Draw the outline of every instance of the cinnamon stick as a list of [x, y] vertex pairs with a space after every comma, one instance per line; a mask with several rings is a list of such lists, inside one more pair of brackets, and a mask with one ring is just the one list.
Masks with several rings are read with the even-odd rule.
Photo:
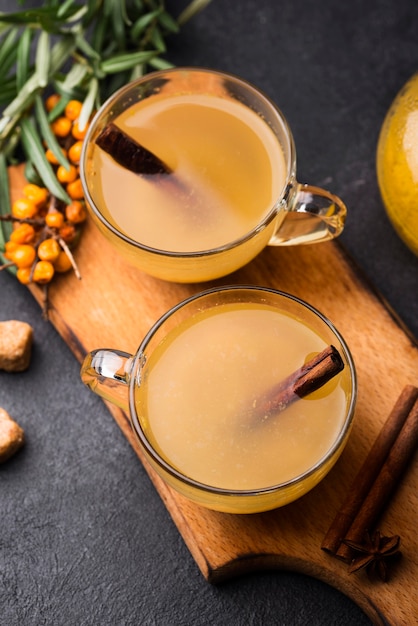
[[[414, 418], [411, 412], [418, 399], [418, 388], [409, 385], [404, 388], [374, 443], [368, 455], [354, 480], [346, 499], [333, 521], [321, 545], [322, 549], [331, 554], [344, 558], [348, 558], [348, 550], [342, 543], [352, 529], [355, 520], [364, 503], [366, 507], [358, 519], [361, 524], [371, 524], [371, 518], [366, 520], [364, 511], [371, 508], [376, 510], [372, 517], [376, 518], [389, 494], [390, 485], [386, 481], [386, 471], [393, 471], [394, 460], [393, 455], [398, 455], [400, 451], [393, 446], [397, 445], [414, 447], [414, 439], [410, 431]], [[397, 441], [401, 431], [409, 419], [408, 429], [404, 431], [400, 445]], [[400, 474], [402, 467], [397, 457], [395, 473]], [[378, 491], [383, 502], [379, 502], [376, 498]], [[377, 480], [380, 475], [378, 486], [372, 487]]]
[[[416, 400], [382, 468], [347, 533], [345, 539], [355, 542], [361, 541], [367, 531], [371, 531], [395, 489], [417, 446], [418, 440], [418, 400]], [[337, 552], [337, 556], [344, 560], [351, 560], [351, 548], [343, 543]]]
[[254, 422], [264, 421], [272, 415], [282, 411], [299, 398], [304, 397], [321, 387], [344, 368], [344, 363], [338, 351], [334, 346], [330, 345], [297, 370], [290, 375], [271, 390], [256, 403], [255, 408]]
[[155, 155], [121, 130], [118, 126], [113, 123], [109, 123], [101, 132], [96, 139], [96, 144], [113, 158], [119, 164], [123, 167], [136, 174], [148, 175], [165, 174], [169, 174], [173, 171], [168, 166]]

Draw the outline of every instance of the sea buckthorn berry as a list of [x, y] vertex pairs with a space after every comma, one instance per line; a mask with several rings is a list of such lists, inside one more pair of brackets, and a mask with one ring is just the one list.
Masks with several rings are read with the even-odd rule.
[[25, 267], [23, 268], [19, 268], [16, 273], [17, 278], [21, 283], [26, 285], [30, 283], [31, 281], [31, 267]]
[[19, 244], [11, 240], [6, 242], [5, 245], [4, 255], [6, 259], [11, 260], [13, 259], [13, 255]]
[[64, 117], [58, 117], [51, 125], [51, 129], [56, 136], [62, 138], [66, 137], [70, 134], [72, 123], [68, 118]]
[[46, 224], [51, 228], [55, 228], [60, 229], [64, 222], [64, 215], [59, 211], [51, 211], [46, 214], [45, 219]]
[[23, 193], [25, 197], [33, 202], [38, 207], [45, 204], [48, 198], [49, 194], [47, 189], [32, 183], [29, 183], [23, 187]]
[[16, 242], [18, 244], [28, 244], [34, 241], [35, 235], [35, 230], [33, 226], [26, 223], [22, 223], [17, 226], [12, 232], [10, 236], [10, 241]]
[[38, 212], [38, 208], [33, 201], [26, 198], [21, 198], [12, 203], [12, 215], [19, 219], [28, 219], [35, 217]]
[[[60, 163], [59, 162], [56, 156], [52, 150], [48, 148], [45, 153], [45, 155], [49, 163], [53, 165], [57, 165]], [[65, 148], [61, 148], [62, 153], [65, 158], [67, 155]]]
[[78, 176], [77, 170], [74, 165], [70, 165], [69, 169], [65, 168], [64, 166], [60, 165], [57, 170], [56, 174], [59, 182], [63, 183], [70, 183], [76, 180]]
[[58, 94], [51, 94], [46, 100], [45, 105], [48, 112], [49, 112], [57, 105], [61, 98]]
[[77, 178], [72, 182], [68, 184], [66, 188], [67, 192], [71, 199], [75, 200], [79, 200], [83, 198], [84, 196], [83, 190], [80, 178]]
[[50, 282], [53, 277], [54, 273], [54, 267], [51, 262], [41, 260], [36, 263], [33, 274], [33, 281], [40, 284], [45, 284]]
[[74, 121], [78, 118], [81, 112], [82, 106], [82, 102], [81, 102], [77, 100], [70, 100], [67, 104], [65, 108], [65, 115], [69, 120]]
[[12, 255], [12, 261], [18, 268], [29, 267], [32, 265], [36, 257], [36, 253], [35, 248], [31, 245], [27, 244], [23, 244], [17, 246]]
[[67, 254], [64, 250], [61, 250], [59, 255], [57, 259], [55, 260], [54, 265], [55, 271], [59, 273], [64, 273], [68, 271], [72, 268], [72, 264], [70, 259]]
[[49, 238], [41, 242], [38, 247], [38, 255], [40, 260], [54, 262], [58, 257], [60, 253], [61, 249], [58, 243], [55, 239]]
[[72, 136], [77, 140], [81, 140], [84, 139], [88, 129], [88, 123], [86, 123], [84, 127], [81, 129], [77, 120], [72, 125], [71, 132]]
[[75, 240], [76, 236], [76, 230], [74, 225], [68, 224], [64, 224], [59, 230], [59, 234], [62, 239], [67, 243], [71, 243]]
[[75, 200], [65, 208], [65, 215], [67, 220], [72, 223], [77, 224], [81, 223], [85, 221], [87, 217], [87, 212], [83, 203], [79, 201]]
[[78, 140], [69, 148], [68, 153], [68, 157], [72, 163], [77, 164], [79, 163], [83, 146], [83, 142], [82, 140]]

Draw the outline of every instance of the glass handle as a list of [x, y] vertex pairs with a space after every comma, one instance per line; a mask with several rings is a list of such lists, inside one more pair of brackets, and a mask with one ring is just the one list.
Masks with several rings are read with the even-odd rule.
[[83, 383], [89, 387], [93, 392], [121, 408], [127, 412], [129, 411], [128, 394], [128, 388], [133, 361], [133, 356], [127, 353], [119, 351], [106, 349], [100, 349], [88, 353], [83, 362], [80, 373]]
[[307, 244], [325, 241], [335, 238], [341, 233], [344, 227], [347, 211], [345, 204], [339, 197], [319, 187], [298, 183], [289, 184], [284, 201], [286, 214], [284, 219], [270, 241], [270, 245], [284, 245]]

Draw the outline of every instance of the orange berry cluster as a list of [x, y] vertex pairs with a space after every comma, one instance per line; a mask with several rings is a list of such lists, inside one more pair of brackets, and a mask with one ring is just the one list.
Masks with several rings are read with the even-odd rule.
[[[66, 190], [72, 201], [68, 205], [51, 195], [46, 188], [30, 183], [24, 186], [22, 197], [14, 201], [11, 208], [11, 218], [14, 223], [14, 228], [5, 246], [4, 257], [17, 267], [17, 279], [24, 284], [34, 283], [48, 284], [56, 273], [63, 273], [75, 267], [70, 250], [78, 239], [81, 225], [85, 220], [87, 215], [79, 172], [79, 164], [83, 141], [87, 127], [81, 132], [78, 123], [82, 103], [72, 99], [66, 105], [64, 115], [56, 119], [50, 126], [59, 141], [62, 149], [70, 164], [68, 169], [60, 165], [51, 149], [46, 149], [46, 157], [53, 166], [58, 180]], [[46, 102], [46, 110], [51, 110], [60, 97], [53, 94]]]

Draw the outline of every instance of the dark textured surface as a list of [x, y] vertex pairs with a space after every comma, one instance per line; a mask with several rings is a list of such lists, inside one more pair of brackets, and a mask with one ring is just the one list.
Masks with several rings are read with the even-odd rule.
[[[0, 469], [0, 626], [142, 625], [175, 626], [186, 625], [288, 625], [334, 626], [370, 624], [368, 620], [352, 602], [333, 589], [311, 578], [288, 572], [260, 573], [238, 579], [216, 588], [205, 582], [140, 463], [102, 402], [80, 384], [78, 364], [52, 326], [42, 320], [39, 310], [29, 293], [4, 272], [0, 274], [0, 320], [21, 319], [35, 326], [35, 343], [30, 371], [20, 374], [0, 373], [0, 404], [24, 427], [28, 441], [24, 449]], [[205, 65], [234, 72], [258, 85], [279, 104], [291, 124], [298, 149], [299, 179], [329, 187], [346, 201], [350, 214], [342, 241], [365, 273], [413, 332], [418, 335], [418, 261], [393, 232], [380, 202], [375, 175], [375, 148], [380, 125], [395, 94], [418, 67], [418, 4], [413, 0], [353, 0], [349, 4], [335, 0], [268, 0], [232, 2], [212, 0], [212, 4], [171, 43], [171, 59], [178, 64]], [[175, 14], [187, 3], [167, 2]], [[2, 10], [18, 6], [16, 2], [2, 2]]]

